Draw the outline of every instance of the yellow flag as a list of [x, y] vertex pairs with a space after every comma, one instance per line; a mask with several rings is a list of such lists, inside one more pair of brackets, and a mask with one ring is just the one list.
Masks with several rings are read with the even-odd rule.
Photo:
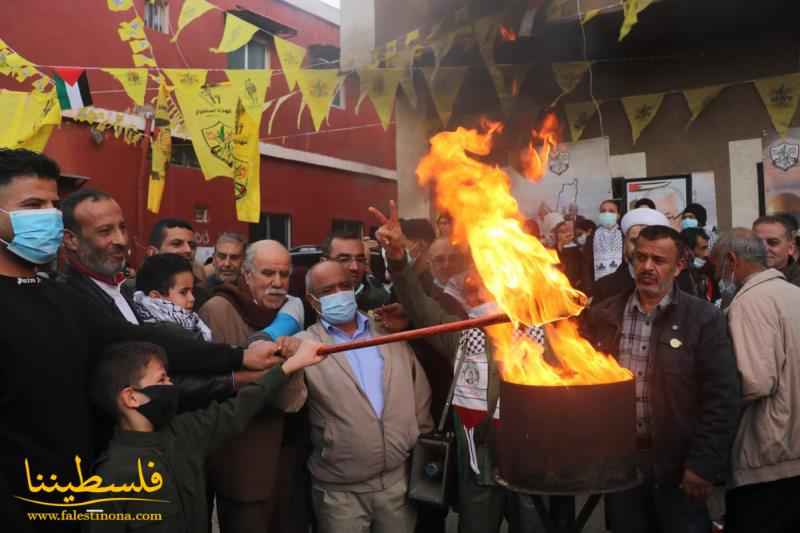
[[316, 132], [319, 131], [323, 121], [327, 115], [329, 111], [331, 103], [337, 92], [339, 84], [339, 72], [335, 69], [300, 69], [297, 73], [297, 81], [304, 100], [309, 108]]
[[260, 124], [265, 96], [271, 80], [272, 70], [252, 70], [230, 69], [225, 71], [229, 80], [235, 87], [241, 103], [245, 109], [257, 126]]
[[220, 176], [233, 177], [233, 137], [235, 125], [238, 96], [236, 87], [229, 83], [204, 87], [183, 85], [178, 82], [175, 86], [175, 92], [183, 115], [184, 123], [191, 139], [203, 173], [207, 180]]
[[719, 85], [688, 90], [684, 90], [683, 92], [690, 110], [691, 116], [688, 127], [721, 92], [728, 85]]
[[52, 79], [46, 76], [42, 75], [32, 83], [32, 85], [36, 91], [44, 93], [49, 86], [51, 90], [55, 87], [52, 84]]
[[582, 62], [554, 63], [552, 67], [556, 81], [562, 92], [556, 101], [563, 96], [572, 92], [581, 83], [591, 66], [591, 62]]
[[479, 50], [486, 64], [490, 67], [495, 63], [494, 56], [495, 46], [500, 25], [499, 17], [495, 16], [486, 16], [475, 22], [473, 27], [476, 42]]
[[54, 127], [61, 123], [61, 111], [55, 91], [47, 93], [0, 90], [0, 147], [7, 148], [26, 148], [38, 152], [42, 152]]
[[148, 40], [144, 39], [142, 40], [133, 40], [129, 41], [129, 43], [132, 53], [139, 53], [150, 48], [150, 44]]
[[237, 108], [236, 130], [233, 141], [234, 145], [234, 188], [237, 216], [238, 221], [253, 223], [258, 223], [260, 219], [260, 164], [261, 160], [259, 148], [259, 125], [241, 103]]
[[400, 85], [410, 105], [414, 108], [419, 104], [413, 77], [413, 71], [411, 67], [416, 50], [415, 48], [401, 50], [394, 58], [387, 62], [387, 67], [399, 70], [402, 74], [400, 81]]
[[467, 71], [467, 67], [441, 67], [437, 73], [434, 68], [426, 67], [422, 69], [438, 114], [443, 125], [446, 128], [452, 115], [452, 110], [465, 77]]
[[167, 76], [174, 86], [179, 86], [184, 89], [198, 89], [206, 84], [207, 74], [208, 71], [204, 69], [163, 69]]
[[624, 18], [623, 23], [620, 29], [619, 40], [620, 42], [629, 34], [632, 29], [638, 22], [638, 15], [648, 7], [655, 0], [623, 0], [623, 8]]
[[507, 116], [512, 115], [514, 103], [526, 78], [530, 65], [492, 65], [489, 69], [503, 113]]
[[582, 136], [585, 129], [598, 110], [594, 102], [589, 102], [583, 102], [568, 104], [565, 105], [565, 112], [570, 129], [573, 142], [577, 142]]
[[121, 40], [126, 41], [133, 39], [147, 39], [144, 30], [144, 21], [138, 16], [129, 22], [123, 22], [119, 24], [118, 31]]
[[791, 74], [789, 75], [755, 80], [756, 87], [766, 107], [776, 131], [782, 136], [786, 134], [797, 109], [800, 96], [800, 74]]
[[160, 83], [155, 105], [154, 119], [157, 126], [163, 128], [171, 123], [170, 116], [170, 98], [171, 100], [170, 91], [165, 79], [161, 77]]
[[177, 31], [170, 41], [174, 43], [177, 41], [180, 33], [186, 26], [207, 12], [212, 9], [216, 9], [216, 7], [205, 0], [184, 0], [179, 17]]
[[152, 142], [151, 147], [152, 152], [151, 159], [151, 170], [148, 185], [147, 210], [154, 213], [159, 213], [164, 191], [167, 169], [171, 156], [172, 140], [170, 127], [165, 127], [159, 128]]
[[622, 102], [623, 107], [631, 125], [633, 142], [635, 144], [643, 131], [652, 121], [656, 115], [663, 101], [664, 93], [653, 94], [623, 97]]
[[107, 0], [108, 8], [110, 10], [116, 12], [129, 10], [132, 6], [134, 0]]
[[393, 57], [397, 54], [397, 50], [398, 46], [397, 40], [393, 40], [386, 43], [385, 50], [384, 59], [387, 60]]
[[142, 54], [135, 54], [132, 56], [135, 67], [156, 67], [157, 65], [153, 58]]
[[227, 14], [226, 17], [224, 32], [220, 42], [216, 48], [211, 48], [210, 51], [214, 53], [228, 53], [237, 50], [248, 43], [259, 29], [258, 27], [235, 16]]
[[586, 24], [597, 16], [601, 13], [601, 9], [592, 9], [582, 14], [581, 19], [581, 24]]
[[119, 81], [123, 87], [127, 95], [139, 106], [143, 107], [148, 78], [147, 69], [130, 69], [115, 68], [111, 69], [102, 69], [106, 72], [111, 75]]
[[368, 95], [374, 106], [385, 131], [388, 127], [394, 106], [398, 86], [405, 72], [399, 69], [385, 69], [365, 68], [359, 71], [360, 86], [362, 95]]
[[405, 46], [410, 47], [412, 43], [414, 43], [420, 40], [421, 34], [419, 29], [413, 31], [406, 34], [405, 41]]
[[297, 83], [297, 72], [301, 67], [305, 58], [306, 53], [306, 49], [300, 46], [275, 36], [274, 40], [277, 53], [284, 74], [286, 78], [289, 90], [293, 90]]

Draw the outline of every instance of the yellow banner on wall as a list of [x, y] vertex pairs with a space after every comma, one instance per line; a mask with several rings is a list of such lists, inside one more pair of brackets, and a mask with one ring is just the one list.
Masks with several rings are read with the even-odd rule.
[[182, 30], [189, 24], [210, 10], [218, 8], [205, 0], [185, 0], [182, 6], [175, 35], [172, 37], [171, 42], [176, 42]]
[[272, 70], [255, 70], [227, 69], [225, 72], [230, 82], [233, 84], [242, 104], [255, 122], [256, 120], [256, 126], [260, 124], [265, 96], [271, 81], [272, 74]]
[[157, 65], [155, 61], [152, 57], [146, 56], [142, 54], [135, 54], [132, 56], [135, 67], [156, 67]]
[[556, 103], [563, 96], [572, 92], [578, 87], [585, 77], [591, 66], [591, 62], [581, 61], [583, 62], [553, 63], [552, 67], [556, 82], [561, 90], [561, 95], [556, 99]]
[[226, 14], [225, 25], [223, 35], [219, 44], [216, 48], [209, 48], [212, 53], [229, 53], [237, 50], [249, 42], [253, 36], [259, 29], [258, 27], [237, 17], [230, 14]]
[[623, 10], [624, 18], [623, 23], [620, 29], [619, 40], [620, 42], [629, 34], [632, 29], [638, 22], [638, 15], [648, 7], [651, 5], [654, 0], [623, 0]]
[[138, 16], [128, 22], [121, 22], [117, 30], [121, 40], [126, 41], [133, 39], [147, 39], [144, 30], [144, 21]]
[[652, 121], [658, 112], [663, 101], [665, 93], [659, 93], [655, 94], [640, 95], [621, 98], [623, 107], [631, 125], [633, 144], [636, 144], [641, 134]]
[[0, 90], [0, 147], [7, 148], [25, 148], [39, 152], [43, 151], [52, 132], [53, 128], [61, 123], [61, 111], [55, 91], [47, 93]]
[[116, 12], [122, 11], [126, 11], [131, 8], [133, 4], [133, 0], [107, 0], [108, 10]]
[[410, 105], [415, 109], [418, 104], [418, 97], [414, 83], [413, 72], [411, 68], [413, 59], [417, 49], [415, 48], [401, 50], [397, 55], [387, 62], [387, 67], [397, 69], [403, 73], [400, 79], [400, 85]]
[[406, 73], [399, 69], [386, 69], [364, 68], [359, 71], [360, 86], [362, 98], [366, 95], [368, 95], [374, 106], [384, 130], [388, 128], [391, 118], [396, 98], [397, 90], [402, 78]]
[[153, 139], [151, 147], [152, 152], [151, 159], [151, 170], [148, 185], [147, 210], [157, 214], [160, 211], [166, 179], [167, 169], [171, 156], [172, 140], [170, 127], [166, 126], [158, 129], [156, 135]]
[[130, 69], [115, 68], [111, 69], [102, 69], [119, 81], [126, 93], [137, 105], [142, 106], [144, 105], [145, 94], [148, 80], [148, 73], [147, 69]]
[[293, 90], [297, 84], [297, 72], [301, 67], [305, 58], [306, 53], [306, 49], [300, 46], [275, 36], [274, 40], [277, 54], [281, 64], [281, 68], [286, 78], [289, 90]]
[[567, 119], [570, 129], [572, 141], [575, 142], [579, 141], [583, 134], [584, 130], [597, 112], [597, 105], [593, 102], [583, 102], [567, 104], [564, 106]]
[[694, 121], [722, 91], [727, 85], [723, 84], [714, 86], [685, 90], [683, 92], [690, 110], [691, 116], [687, 126], [694, 122]]
[[782, 136], [787, 133], [798, 106], [800, 95], [800, 74], [791, 74], [783, 76], [761, 79], [754, 82], [776, 130]]
[[442, 67], [435, 73], [436, 68], [427, 67], [422, 69], [425, 78], [428, 84], [431, 95], [443, 126], [447, 127], [451, 117], [454, 104], [457, 98], [465, 77], [467, 71], [467, 67]]
[[259, 223], [261, 208], [260, 194], [260, 165], [261, 159], [259, 147], [259, 126], [257, 122], [240, 102], [237, 108], [236, 130], [234, 137], [234, 170], [233, 174], [237, 219], [242, 222]]
[[326, 117], [328, 113], [332, 102], [338, 90], [339, 84], [339, 71], [335, 69], [300, 69], [297, 73], [297, 81], [304, 100], [308, 107], [311, 114], [316, 132], [320, 129], [323, 121]]

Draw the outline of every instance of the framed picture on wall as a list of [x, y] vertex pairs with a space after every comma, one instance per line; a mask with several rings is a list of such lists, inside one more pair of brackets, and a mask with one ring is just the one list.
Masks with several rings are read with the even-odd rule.
[[661, 177], [625, 179], [623, 193], [623, 211], [631, 210], [638, 199], [648, 198], [654, 202], [658, 210], [665, 214], [675, 229], [680, 231], [680, 216], [686, 206], [692, 202], [692, 180], [691, 175], [674, 175]]

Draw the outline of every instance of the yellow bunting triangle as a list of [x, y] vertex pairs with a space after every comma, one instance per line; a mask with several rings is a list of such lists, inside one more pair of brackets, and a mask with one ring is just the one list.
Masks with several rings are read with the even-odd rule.
[[400, 70], [402, 74], [400, 78], [400, 85], [410, 105], [415, 109], [418, 104], [418, 99], [416, 89], [414, 84], [413, 71], [411, 67], [417, 48], [405, 49], [401, 51], [391, 60], [386, 63], [388, 67]]
[[50, 86], [50, 90], [54, 89], [53, 83], [51, 78], [47, 77], [48, 76], [41, 75], [38, 79], [33, 82], [32, 81], [32, 85], [35, 90], [42, 93], [47, 92], [46, 89]]
[[207, 12], [212, 9], [217, 9], [216, 7], [205, 0], [185, 0], [182, 6], [175, 35], [172, 37], [171, 42], [176, 42], [182, 30], [189, 24]]
[[428, 84], [433, 101], [443, 126], [447, 127], [451, 117], [454, 104], [464, 80], [467, 71], [467, 67], [441, 67], [437, 73], [434, 68], [428, 67], [422, 69], [425, 78]]
[[431, 49], [434, 55], [435, 66], [434, 71], [438, 70], [442, 61], [448, 54], [452, 48], [456, 40], [457, 35], [456, 32], [451, 32], [431, 44]]
[[132, 56], [135, 67], [156, 67], [157, 65], [155, 61], [152, 57], [146, 56], [142, 54], [135, 54]]
[[126, 11], [130, 9], [133, 4], [133, 0], [107, 0], [108, 9], [115, 12]]
[[0, 148], [24, 148], [39, 152], [43, 151], [52, 132], [53, 128], [61, 123], [61, 111], [55, 91], [47, 93], [0, 90]]
[[249, 42], [253, 36], [260, 28], [231, 14], [226, 15], [224, 32], [219, 44], [216, 48], [209, 48], [212, 53], [229, 53], [237, 50]]
[[175, 92], [183, 115], [184, 123], [190, 137], [202, 171], [207, 180], [220, 176], [233, 177], [233, 142], [238, 94], [234, 85], [229, 83], [202, 87], [194, 85], [175, 83]]
[[329, 111], [331, 103], [337, 92], [339, 84], [339, 74], [338, 70], [332, 69], [299, 69], [296, 74], [298, 85], [311, 114], [314, 125], [316, 131], [319, 131], [323, 121], [327, 115]]
[[139, 53], [150, 48], [150, 44], [148, 40], [144, 39], [145, 40], [133, 40], [129, 41], [129, 43], [132, 53]]
[[495, 46], [500, 25], [499, 17], [495, 16], [486, 16], [475, 22], [473, 27], [476, 42], [479, 50], [487, 66], [491, 66], [495, 63], [494, 56]]
[[260, 196], [260, 164], [261, 160], [259, 146], [259, 127], [258, 123], [240, 102], [237, 108], [236, 128], [233, 140], [234, 148], [234, 189], [237, 217], [240, 222], [258, 223], [260, 219], [261, 205]]
[[586, 127], [597, 112], [597, 105], [593, 102], [583, 102], [568, 104], [564, 106], [567, 119], [570, 129], [572, 141], [577, 142], [581, 138]]
[[420, 40], [421, 36], [420, 30], [418, 29], [413, 31], [406, 34], [405, 41], [405, 46], [408, 47]]
[[683, 92], [690, 110], [691, 116], [688, 126], [696, 119], [721, 92], [721, 91], [728, 86], [723, 84], [695, 89], [685, 90]]
[[162, 76], [159, 86], [158, 94], [156, 98], [154, 118], [157, 126], [162, 127], [169, 125], [171, 123], [170, 116], [170, 112], [171, 92], [164, 78]]
[[777, 132], [782, 136], [787, 133], [798, 106], [800, 95], [800, 74], [791, 74], [783, 76], [756, 80], [755, 85], [766, 107], [772, 122]]
[[144, 21], [138, 16], [128, 22], [121, 22], [117, 30], [121, 40], [126, 41], [133, 39], [147, 39], [144, 30]]
[[372, 102], [378, 115], [384, 130], [388, 128], [395, 102], [397, 89], [402, 78], [406, 73], [399, 69], [386, 69], [364, 68], [359, 71], [360, 86], [362, 95], [367, 94]]
[[632, 29], [638, 22], [638, 15], [648, 7], [655, 0], [623, 0], [623, 12], [624, 16], [623, 23], [620, 29], [619, 40], [620, 42], [629, 34]]
[[602, 10], [600, 9], [592, 9], [582, 14], [581, 19], [581, 24], [586, 24], [600, 14]]
[[489, 69], [503, 113], [507, 116], [511, 115], [513, 111], [513, 106], [528, 73], [531, 65], [492, 65]]
[[290, 91], [294, 89], [297, 83], [297, 72], [301, 67], [305, 58], [306, 53], [306, 49], [300, 46], [285, 40], [278, 37], [274, 37], [275, 46], [280, 63]]
[[240, 100], [246, 111], [256, 123], [256, 125], [260, 125], [264, 101], [266, 93], [271, 81], [272, 74], [272, 70], [254, 70], [230, 69], [225, 71], [229, 80], [237, 90]]
[[554, 63], [552, 67], [557, 84], [562, 91], [556, 102], [565, 95], [570, 93], [575, 90], [585, 77], [591, 66], [590, 62], [581, 61], [583, 62]]
[[158, 129], [155, 136], [152, 141], [151, 148], [152, 152], [151, 159], [151, 170], [148, 183], [147, 210], [153, 213], [159, 213], [165, 186], [167, 167], [171, 158], [172, 144], [171, 130], [168, 125]]
[[385, 48], [384, 56], [384, 60], [389, 60], [397, 54], [398, 46], [397, 40], [393, 40], [386, 43]]
[[204, 69], [162, 69], [174, 86], [184, 89], [198, 89], [206, 84], [207, 74], [208, 71]]
[[626, 97], [622, 97], [622, 104], [631, 126], [633, 143], [635, 144], [643, 131], [652, 121], [656, 115], [663, 101], [664, 93], [641, 95]]
[[126, 93], [137, 105], [144, 106], [145, 93], [148, 80], [147, 69], [130, 69], [114, 68], [112, 69], [102, 69], [107, 73], [111, 75], [119, 81]]

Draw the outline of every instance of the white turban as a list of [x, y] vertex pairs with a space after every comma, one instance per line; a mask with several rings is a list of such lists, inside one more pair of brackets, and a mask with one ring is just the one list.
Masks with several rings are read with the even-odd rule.
[[665, 215], [659, 211], [645, 207], [629, 210], [621, 220], [621, 227], [623, 234], [627, 236], [628, 231], [631, 227], [639, 225], [651, 226], [656, 225], [671, 226]]

